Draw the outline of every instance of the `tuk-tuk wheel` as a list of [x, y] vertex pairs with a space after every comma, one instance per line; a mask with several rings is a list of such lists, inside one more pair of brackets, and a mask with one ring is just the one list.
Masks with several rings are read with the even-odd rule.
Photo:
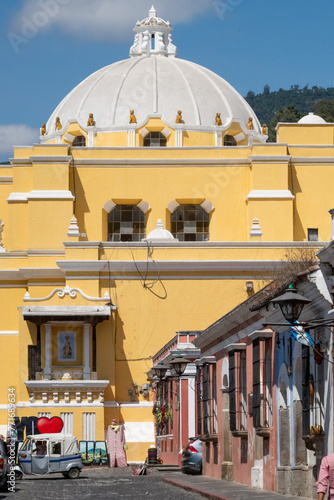
[[21, 480], [23, 477], [23, 473], [17, 470], [15, 470], [15, 479], [17, 480]]
[[75, 467], [75, 468], [70, 469], [70, 471], [68, 473], [68, 478], [73, 479], [75, 479], [79, 477], [80, 473], [80, 469]]

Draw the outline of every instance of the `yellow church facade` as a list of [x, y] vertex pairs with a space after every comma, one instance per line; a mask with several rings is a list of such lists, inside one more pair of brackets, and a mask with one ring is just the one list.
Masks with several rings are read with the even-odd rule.
[[334, 126], [310, 114], [297, 124], [278, 124], [276, 144], [267, 143], [266, 132], [244, 99], [222, 78], [199, 65], [177, 58], [177, 50], [171, 38], [171, 25], [158, 17], [153, 7], [148, 17], [135, 25], [135, 42], [130, 51], [130, 58], [110, 65], [87, 78], [64, 99], [41, 130], [40, 144], [16, 147], [10, 164], [0, 167], [0, 288], [2, 369], [0, 391], [0, 433], [5, 433], [9, 420], [9, 394], [15, 393], [15, 416], [19, 419], [42, 416], [62, 416], [66, 427], [80, 440], [104, 441], [106, 429], [114, 417], [125, 424], [129, 461], [143, 461], [154, 439], [153, 394], [146, 373], [152, 366], [151, 357], [180, 331], [202, 330], [263, 286], [290, 250], [316, 249], [331, 238], [328, 210], [332, 208], [331, 189], [334, 179]]

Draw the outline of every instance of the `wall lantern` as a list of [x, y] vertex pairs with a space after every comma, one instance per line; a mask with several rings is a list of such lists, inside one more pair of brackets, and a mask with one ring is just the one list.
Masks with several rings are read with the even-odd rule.
[[291, 285], [286, 289], [284, 294], [270, 301], [274, 304], [278, 304], [285, 319], [291, 324], [292, 324], [298, 320], [304, 306], [312, 301], [308, 299], [297, 293], [297, 289], [292, 285]]
[[164, 378], [169, 367], [163, 364], [161, 360], [160, 362], [155, 365], [151, 368], [151, 373], [152, 371], [153, 376], [157, 376], [161, 381]]
[[182, 376], [185, 370], [188, 363], [191, 363], [191, 361], [182, 357], [179, 354], [178, 357], [177, 357], [173, 359], [169, 362], [169, 366], [174, 369], [178, 376]]

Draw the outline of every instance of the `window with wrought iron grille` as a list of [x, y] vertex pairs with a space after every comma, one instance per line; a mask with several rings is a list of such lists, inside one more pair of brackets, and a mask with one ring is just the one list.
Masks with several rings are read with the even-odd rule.
[[272, 342], [271, 338], [258, 338], [253, 339], [253, 426], [256, 428], [268, 428], [272, 426], [272, 357], [271, 353], [272, 349]]
[[243, 348], [239, 350], [236, 349], [229, 352], [229, 397], [230, 419], [230, 431], [243, 431], [247, 430], [247, 397], [246, 352], [247, 351]]
[[110, 211], [108, 215], [108, 241], [112, 241], [117, 242], [121, 241], [128, 242], [139, 242], [145, 237], [146, 221], [145, 214], [135, 205], [118, 205]]
[[166, 147], [167, 145], [167, 138], [160, 132], [150, 132], [144, 137], [143, 146], [146, 147]]
[[85, 147], [86, 145], [86, 138], [83, 136], [77, 136], [74, 140], [72, 144], [73, 147]]
[[216, 365], [213, 363], [205, 363], [201, 366], [198, 366], [196, 375], [197, 387], [196, 393], [197, 399], [197, 431], [198, 435], [211, 435], [217, 433], [217, 402]]
[[187, 205], [179, 205], [177, 209], [171, 214], [171, 231], [174, 237], [181, 241], [207, 241], [209, 238], [209, 214], [199, 205], [189, 204]]

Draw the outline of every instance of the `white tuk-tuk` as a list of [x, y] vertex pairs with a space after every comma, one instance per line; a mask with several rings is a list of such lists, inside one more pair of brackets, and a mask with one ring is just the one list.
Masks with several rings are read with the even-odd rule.
[[78, 478], [83, 466], [77, 440], [73, 435], [57, 433], [45, 434], [31, 435], [27, 436], [18, 454], [19, 462], [23, 472], [27, 474], [43, 475], [53, 473], [62, 473], [64, 477], [72, 479]]

